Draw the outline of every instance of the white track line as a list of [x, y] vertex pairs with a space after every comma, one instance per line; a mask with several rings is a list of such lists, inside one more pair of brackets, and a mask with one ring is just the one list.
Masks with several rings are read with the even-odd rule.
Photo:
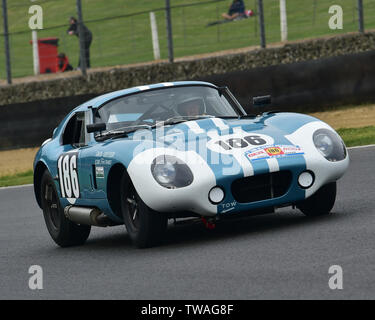
[[364, 148], [375, 147], [375, 144], [370, 144], [372, 145], [357, 146], [351, 147], [346, 148], [350, 150], [353, 149], [359, 149]]
[[28, 184], [24, 185], [13, 186], [5, 187], [0, 187], [0, 190], [11, 189], [13, 189], [24, 188], [33, 186], [33, 184]]
[[[6, 187], [0, 187], [0, 190], [11, 189], [15, 189], [29, 187], [33, 186], [33, 184], [29, 184], [25, 185], [22, 185]], [[375, 147], [375, 144], [370, 144], [372, 145], [358, 146], [350, 147], [346, 148], [349, 150], [356, 149], [368, 148]]]

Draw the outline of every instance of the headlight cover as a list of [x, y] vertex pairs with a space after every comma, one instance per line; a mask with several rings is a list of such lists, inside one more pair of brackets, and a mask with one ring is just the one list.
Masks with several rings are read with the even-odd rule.
[[160, 185], [169, 189], [173, 189], [185, 187], [189, 185], [193, 182], [193, 175], [190, 169], [186, 163], [176, 157], [168, 155], [161, 155], [154, 159], [151, 165], [151, 171], [154, 178]]
[[344, 143], [340, 137], [337, 133], [331, 130], [325, 129], [319, 129], [313, 133], [313, 141], [315, 146], [322, 155], [328, 160], [332, 162], [340, 161], [346, 158], [347, 153], [346, 148]]

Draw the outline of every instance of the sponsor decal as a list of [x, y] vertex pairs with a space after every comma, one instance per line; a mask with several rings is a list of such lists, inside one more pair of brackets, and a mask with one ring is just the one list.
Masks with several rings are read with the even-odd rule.
[[95, 169], [96, 178], [100, 179], [104, 178], [104, 167], [100, 167], [96, 166]]
[[106, 165], [108, 166], [112, 164], [112, 160], [108, 160], [101, 158], [103, 159], [96, 159], [95, 161], [95, 165]]
[[246, 152], [245, 151], [245, 156], [251, 161], [261, 160], [265, 159], [276, 158], [291, 156], [300, 155], [304, 154], [304, 153], [301, 147], [294, 145], [275, 145], [271, 146], [266, 146], [254, 148]]
[[96, 153], [96, 157], [99, 158], [95, 160], [95, 165], [108, 165], [106, 166], [112, 165], [112, 160], [109, 160], [115, 157], [116, 153], [114, 152], [103, 152], [99, 151], [97, 152]]
[[274, 156], [284, 154], [284, 153], [281, 149], [280, 147], [269, 147], [271, 148], [266, 148], [264, 149], [269, 156]]
[[96, 157], [105, 158], [114, 158], [116, 154], [115, 152], [103, 152], [100, 151], [96, 152]]

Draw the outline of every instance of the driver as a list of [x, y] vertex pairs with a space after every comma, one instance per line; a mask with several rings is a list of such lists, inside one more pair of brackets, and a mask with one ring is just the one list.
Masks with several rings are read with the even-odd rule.
[[177, 109], [178, 113], [182, 116], [194, 116], [201, 115], [205, 113], [205, 109], [203, 99], [194, 97], [195, 98], [190, 98], [185, 100], [178, 104]]

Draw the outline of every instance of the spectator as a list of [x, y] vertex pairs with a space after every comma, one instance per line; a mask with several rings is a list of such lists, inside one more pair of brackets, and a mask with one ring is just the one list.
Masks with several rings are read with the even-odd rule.
[[233, 20], [241, 16], [244, 16], [245, 14], [245, 5], [243, 1], [244, 0], [233, 0], [233, 1], [228, 11], [228, 13], [223, 13], [222, 16], [224, 19], [229, 20]]
[[59, 53], [58, 56], [58, 71], [60, 72], [64, 72], [73, 70], [73, 68], [69, 63], [68, 57], [63, 53]]
[[[92, 34], [90, 30], [82, 23], [82, 27], [84, 43], [84, 52], [86, 59], [86, 64], [87, 68], [90, 68], [90, 53], [89, 49], [92, 41]], [[79, 39], [80, 37], [78, 29], [78, 22], [76, 18], [72, 16], [69, 20], [70, 26], [67, 32], [70, 35], [76, 35]], [[81, 68], [81, 58], [79, 61], [78, 68]]]

